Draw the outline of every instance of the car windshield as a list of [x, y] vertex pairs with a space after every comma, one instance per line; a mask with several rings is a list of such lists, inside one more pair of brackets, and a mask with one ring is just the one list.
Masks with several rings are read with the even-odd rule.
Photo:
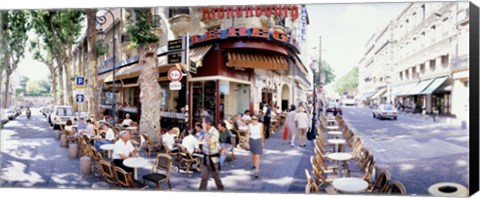
[[74, 116], [73, 109], [69, 108], [58, 108], [56, 114], [59, 116]]
[[392, 111], [393, 109], [394, 108], [390, 105], [386, 105], [382, 107], [384, 108], [383, 109], [387, 111]]

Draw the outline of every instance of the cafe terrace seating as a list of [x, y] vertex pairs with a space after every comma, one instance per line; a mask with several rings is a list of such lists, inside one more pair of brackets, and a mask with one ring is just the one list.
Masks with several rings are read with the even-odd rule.
[[[172, 158], [169, 154], [161, 153], [157, 155], [155, 162], [152, 168], [152, 172], [149, 174], [143, 176], [144, 182], [144, 183], [147, 181], [155, 183], [157, 189], [161, 189], [161, 183], [166, 182], [168, 185], [169, 189], [171, 189], [170, 176], [172, 168]], [[160, 171], [164, 171], [161, 174]]]

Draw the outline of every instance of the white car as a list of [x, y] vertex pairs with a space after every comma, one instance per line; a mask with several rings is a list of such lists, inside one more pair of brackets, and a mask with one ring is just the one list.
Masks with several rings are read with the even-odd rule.
[[14, 120], [16, 118], [16, 114], [17, 112], [13, 109], [8, 109], [6, 112], [6, 114], [9, 120]]
[[50, 116], [51, 124], [53, 127], [53, 129], [59, 129], [60, 124], [61, 125], [65, 125], [68, 120], [72, 120], [72, 124], [76, 124], [75, 118], [75, 114], [73, 108], [70, 106], [61, 106], [57, 105], [55, 106], [54, 106]]
[[374, 109], [372, 114], [373, 116], [373, 118], [377, 118], [381, 120], [385, 119], [386, 118], [390, 118], [394, 120], [397, 120], [398, 113], [396, 109], [393, 105], [387, 104], [381, 104], [383, 105], [379, 105], [376, 109]]
[[350, 98], [349, 100], [349, 98], [345, 98], [344, 100], [343, 98], [343, 104], [346, 106], [355, 106], [356, 104], [356, 102], [354, 98]]
[[0, 109], [0, 115], [1, 113], [0, 118], [1, 118], [0, 120], [2, 124], [4, 124], [8, 122], [9, 120], [9, 119], [7, 115], [7, 111], [3, 109]]

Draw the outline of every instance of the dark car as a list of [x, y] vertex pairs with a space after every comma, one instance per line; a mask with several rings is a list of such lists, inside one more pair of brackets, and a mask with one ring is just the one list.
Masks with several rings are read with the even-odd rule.
[[325, 107], [325, 109], [324, 107], [326, 113], [332, 113], [336, 116], [338, 114], [343, 115], [343, 112], [339, 104], [334, 102], [332, 102], [328, 103]]

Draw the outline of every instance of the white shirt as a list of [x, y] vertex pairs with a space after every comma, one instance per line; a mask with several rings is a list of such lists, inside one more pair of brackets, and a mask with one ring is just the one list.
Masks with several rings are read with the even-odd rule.
[[132, 121], [131, 119], [124, 119], [122, 123], [122, 125], [125, 125], [130, 126]]
[[85, 131], [84, 129], [84, 134], [88, 137], [92, 137], [94, 132], [94, 128], [93, 124], [87, 124]]
[[189, 135], [185, 137], [182, 142], [182, 146], [183, 146], [187, 149], [189, 153], [193, 153], [198, 146], [198, 140], [194, 137], [196, 136], [190, 135]]
[[248, 126], [250, 130], [250, 138], [255, 139], [260, 139], [261, 137], [262, 132], [263, 132], [262, 130], [263, 128], [261, 123], [257, 123], [256, 125], [250, 124]]
[[133, 150], [134, 150], [134, 146], [132, 145], [131, 141], [127, 141], [126, 143], [122, 140], [121, 139], [115, 143], [114, 146], [113, 154], [112, 158], [115, 159], [121, 159], [120, 154], [122, 154], [128, 157]]
[[110, 128], [109, 128], [106, 133], [106, 135], [105, 139], [109, 140], [110, 141], [114, 140], [115, 139], [115, 135], [112, 129]]
[[298, 128], [303, 129], [308, 128], [309, 126], [309, 120], [308, 115], [304, 112], [298, 112], [295, 116], [295, 120], [297, 123]]
[[164, 134], [162, 139], [164, 144], [165, 145], [171, 150], [173, 150], [173, 146], [175, 143], [175, 139], [174, 141], [175, 136], [176, 135], [174, 135], [167, 133], [165, 134]]
[[250, 116], [246, 114], [242, 116], [242, 120], [246, 120], [251, 121], [252, 120], [251, 116]]

